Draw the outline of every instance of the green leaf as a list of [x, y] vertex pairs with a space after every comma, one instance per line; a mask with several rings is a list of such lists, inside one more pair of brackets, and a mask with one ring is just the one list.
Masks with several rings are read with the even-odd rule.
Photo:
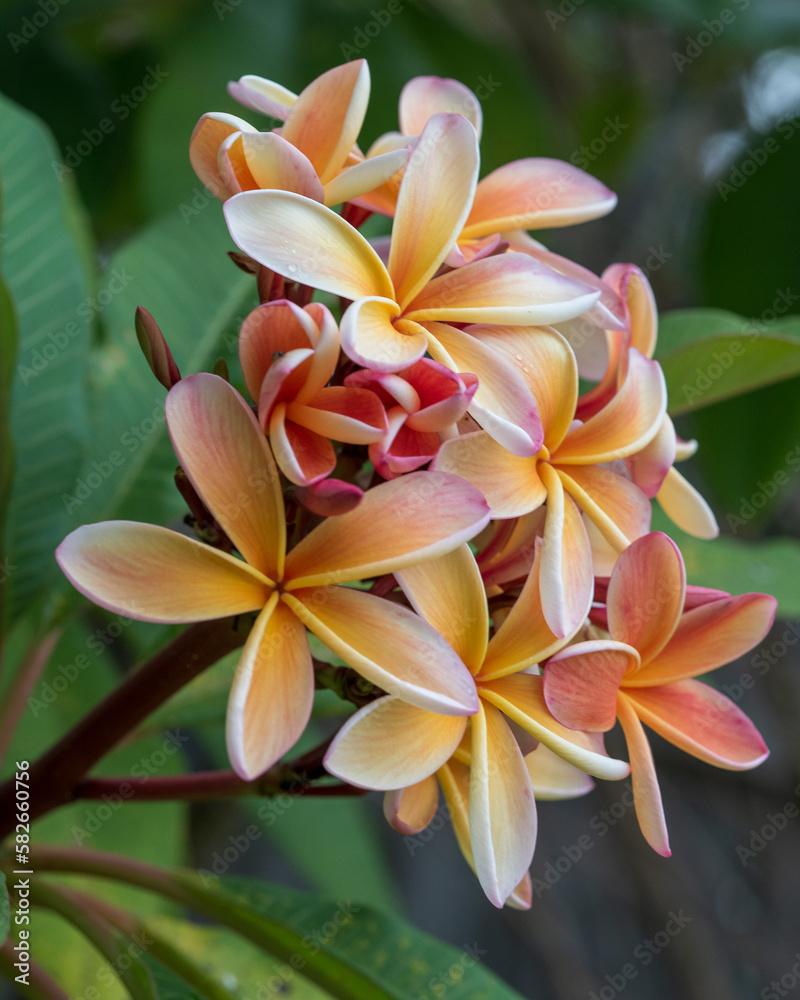
[[[0, 246], [0, 266], [15, 307], [19, 325], [17, 358], [11, 386], [11, 431], [16, 462], [9, 500], [4, 549], [9, 567], [5, 583], [4, 606], [9, 620], [36, 601], [58, 574], [52, 552], [68, 530], [69, 514], [57, 498], [70, 485], [82, 460], [88, 427], [84, 387], [85, 355], [89, 340], [90, 288], [80, 260], [84, 256], [74, 237], [78, 212], [70, 185], [60, 181], [53, 167], [60, 157], [50, 134], [35, 117], [0, 96], [0, 179], [2, 183], [2, 242]], [[3, 333], [3, 352], [8, 352], [9, 336]], [[3, 308], [4, 326], [8, 324], [8, 306]]]
[[775, 596], [778, 602], [777, 617], [784, 619], [800, 619], [800, 592], [796, 583], [800, 577], [800, 542], [789, 538], [773, 538], [762, 541], [746, 541], [723, 536], [710, 541], [697, 540], [676, 528], [659, 509], [654, 509], [652, 530], [662, 530], [675, 540], [683, 554], [689, 584], [714, 588], [734, 593], [763, 592]]
[[660, 325], [658, 357], [664, 371], [669, 395], [669, 412], [674, 416], [693, 411], [735, 396], [800, 375], [800, 317], [787, 317], [767, 325], [715, 310], [688, 310], [667, 314]]
[[224, 877], [205, 889], [197, 875], [187, 873], [174, 876], [198, 909], [257, 944], [341, 1000], [415, 1000], [422, 995], [447, 995], [448, 1000], [519, 1000], [519, 995], [482, 966], [480, 950], [454, 948], [421, 932], [397, 916], [351, 902], [349, 898], [333, 900], [270, 885], [251, 879]]

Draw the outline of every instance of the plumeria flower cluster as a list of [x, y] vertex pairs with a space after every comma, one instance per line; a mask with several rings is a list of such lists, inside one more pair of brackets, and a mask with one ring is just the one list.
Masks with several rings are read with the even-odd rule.
[[[681, 553], [665, 534], [649, 531], [653, 498], [681, 528], [704, 539], [718, 532], [709, 506], [674, 466], [696, 447], [679, 439], [668, 416], [665, 377], [654, 359], [658, 312], [646, 277], [635, 265], [614, 263], [600, 277], [545, 248], [528, 231], [586, 222], [610, 212], [617, 199], [602, 183], [566, 162], [532, 156], [480, 177], [481, 104], [462, 83], [430, 77], [413, 79], [401, 93], [398, 130], [377, 138], [364, 154], [358, 144], [369, 95], [368, 64], [360, 59], [323, 74], [298, 95], [255, 75], [230, 84], [230, 93], [248, 109], [282, 122], [264, 131], [231, 114], [204, 114], [190, 141], [190, 157], [199, 178], [221, 198], [238, 265], [254, 274], [261, 302], [242, 323], [238, 348], [245, 396], [218, 374], [181, 375], [152, 316], [140, 310], [139, 335], [150, 365], [167, 389], [166, 418], [197, 535], [135, 522], [111, 522], [78, 528], [58, 549], [59, 564], [77, 588], [101, 606], [145, 621], [184, 622], [251, 614], [253, 622], [233, 679], [227, 715], [227, 747], [233, 769], [246, 780], [264, 773], [294, 746], [309, 721], [323, 663], [313, 660], [309, 632], [363, 680], [356, 709], [334, 735], [324, 759], [328, 774], [354, 787], [384, 791], [387, 821], [405, 835], [426, 828], [444, 795], [462, 852], [493, 905], [530, 906], [537, 799], [585, 795], [596, 779], [632, 778], [637, 815], [645, 838], [660, 854], [669, 855], [666, 823], [645, 724], [686, 752], [724, 769], [752, 768], [766, 757], [764, 741], [739, 707], [697, 677], [739, 656], [763, 638], [772, 623], [776, 601], [762, 593], [739, 596], [687, 586]], [[603, 738], [620, 721], [630, 762], [608, 755]], [[370, 216], [383, 217], [388, 235], [367, 239], [359, 230]]]

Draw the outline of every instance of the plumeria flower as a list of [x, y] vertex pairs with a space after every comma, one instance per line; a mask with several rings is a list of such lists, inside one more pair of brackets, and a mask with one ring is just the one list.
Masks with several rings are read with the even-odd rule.
[[383, 405], [375, 393], [360, 387], [327, 386], [339, 359], [339, 331], [333, 316], [324, 305], [314, 303], [302, 308], [286, 300], [276, 300], [255, 308], [246, 318], [240, 330], [239, 353], [244, 379], [251, 396], [258, 402], [258, 422], [268, 434], [274, 456], [281, 470], [292, 483], [306, 487], [314, 485], [327, 478], [336, 466], [336, 454], [330, 441], [364, 445], [372, 444], [384, 438], [389, 429]]
[[233, 767], [243, 778], [253, 778], [268, 768], [296, 742], [310, 717], [315, 679], [305, 627], [366, 678], [389, 693], [437, 713], [469, 714], [478, 708], [472, 677], [454, 652], [430, 625], [402, 606], [339, 584], [392, 572], [456, 548], [484, 527], [489, 513], [478, 491], [455, 477], [417, 473], [369, 490], [355, 511], [324, 521], [287, 553], [285, 515], [280, 479], [265, 438], [249, 406], [226, 381], [205, 372], [182, 379], [167, 395], [167, 424], [178, 459], [197, 492], [243, 558], [237, 558], [165, 528], [123, 520], [80, 527], [66, 538], [56, 553], [59, 565], [77, 589], [101, 606], [147, 622], [193, 622], [258, 611], [258, 615], [244, 647], [233, 683], [227, 714], [227, 747]]
[[355, 145], [369, 101], [370, 81], [367, 63], [361, 58], [328, 71], [316, 79], [297, 96], [276, 84], [257, 77], [246, 77], [231, 86], [233, 95], [255, 109], [285, 121], [280, 128], [264, 134], [239, 117], [221, 113], [205, 114], [197, 124], [190, 142], [190, 160], [201, 182], [221, 200], [242, 191], [258, 189], [279, 189], [295, 192], [328, 205], [337, 205], [384, 183], [406, 163], [408, 148], [398, 148], [365, 159]]
[[773, 597], [755, 593], [712, 599], [703, 594], [698, 604], [686, 611], [685, 569], [679, 549], [669, 537], [656, 531], [634, 542], [619, 558], [608, 583], [607, 608], [609, 642], [595, 641], [576, 643], [553, 656], [544, 669], [544, 697], [549, 708], [564, 725], [583, 731], [604, 733], [620, 720], [630, 754], [636, 813], [645, 838], [660, 855], [670, 855], [665, 819], [652, 754], [641, 722], [686, 752], [718, 767], [736, 770], [755, 768], [769, 754], [762, 738], [748, 717], [725, 695], [694, 678], [741, 656], [763, 638], [772, 624], [777, 603]]
[[[604, 184], [582, 170], [566, 162], [548, 158], [529, 157], [506, 164], [479, 180], [470, 212], [447, 259], [448, 265], [456, 267], [494, 252], [508, 231], [563, 227], [601, 217], [616, 207], [617, 197]], [[401, 147], [413, 137], [421, 135], [430, 118], [439, 113], [457, 113], [470, 120], [479, 141], [482, 129], [481, 105], [474, 93], [459, 81], [431, 76], [422, 76], [410, 80], [402, 90], [399, 102], [399, 132], [382, 135], [369, 150], [371, 156]], [[387, 215], [394, 215], [399, 188], [397, 178], [359, 198], [359, 203]]]
[[[348, 357], [365, 367], [389, 373], [409, 366], [426, 355], [432, 337], [422, 324], [432, 321], [532, 324], [555, 322], [578, 315], [591, 306], [599, 294], [581, 283], [568, 279], [524, 254], [499, 254], [435, 276], [470, 212], [478, 171], [478, 151], [474, 128], [460, 115], [440, 114], [429, 120], [408, 162], [401, 186], [387, 266], [364, 238], [342, 218], [313, 200], [285, 191], [249, 191], [233, 197], [225, 205], [226, 220], [233, 239], [242, 250], [263, 265], [288, 278], [353, 301], [341, 320], [342, 348]], [[481, 372], [468, 368], [481, 379]]]
[[522, 369], [530, 380], [544, 430], [544, 442], [540, 452], [534, 457], [517, 457], [484, 432], [476, 432], [443, 442], [433, 467], [463, 476], [483, 491], [495, 518], [517, 518], [546, 504], [542, 561], [545, 618], [555, 633], [564, 636], [574, 631], [587, 614], [593, 588], [592, 558], [588, 538], [581, 515], [582, 510], [617, 553], [650, 529], [650, 505], [645, 495], [627, 478], [607, 465], [644, 448], [658, 431], [666, 411], [666, 388], [660, 367], [632, 347], [625, 382], [607, 405], [584, 424], [573, 420], [577, 398], [577, 371], [574, 355], [566, 341], [555, 330], [540, 330], [533, 336], [508, 329], [485, 328], [472, 332], [502, 355], [521, 358]]
[[369, 457], [377, 472], [384, 478], [389, 479], [420, 467], [435, 457], [441, 443], [440, 434], [456, 435], [455, 424], [463, 417], [478, 386], [478, 378], [470, 373], [458, 374], [430, 359], [424, 358], [399, 373], [386, 373], [361, 370], [346, 377], [345, 386], [374, 392], [385, 406], [388, 425], [386, 432], [376, 443], [370, 443]]
[[[418, 786], [453, 759], [469, 766], [469, 825], [472, 859], [483, 889], [492, 903], [500, 907], [523, 879], [531, 861], [536, 839], [536, 811], [530, 773], [509, 720], [561, 757], [587, 773], [606, 778], [620, 778], [628, 775], [628, 765], [607, 756], [600, 741], [569, 730], [555, 721], [544, 704], [541, 677], [524, 672], [566, 644], [552, 633], [543, 618], [537, 560], [520, 596], [502, 626], [489, 639], [489, 614], [480, 572], [467, 545], [446, 556], [394, 574], [412, 605], [450, 644], [470, 670], [481, 707], [469, 720], [422, 709], [396, 697], [375, 700], [350, 717], [334, 739], [325, 759], [326, 768], [335, 775], [361, 787], [388, 791]], [[415, 804], [409, 801], [402, 814], [429, 810], [433, 785], [429, 781]]]

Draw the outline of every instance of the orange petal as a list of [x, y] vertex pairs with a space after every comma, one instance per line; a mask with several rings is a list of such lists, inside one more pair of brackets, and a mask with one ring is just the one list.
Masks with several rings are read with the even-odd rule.
[[572, 318], [587, 310], [599, 296], [599, 292], [582, 282], [568, 278], [522, 253], [506, 253], [475, 261], [431, 280], [406, 307], [405, 317], [420, 322], [435, 320], [471, 323], [492, 323], [529, 326], [553, 323]]
[[428, 344], [424, 329], [415, 324], [408, 324], [408, 334], [396, 323], [400, 315], [399, 305], [390, 298], [367, 296], [353, 303], [345, 312], [341, 321], [341, 342], [344, 353], [359, 364], [380, 372], [393, 372], [410, 366], [424, 357]]
[[[286, 300], [278, 300], [263, 304], [252, 310], [245, 319], [240, 329], [238, 345], [239, 357], [246, 386], [253, 400], [258, 401], [265, 376], [273, 364], [273, 356], [278, 352], [284, 356], [296, 350], [307, 350], [316, 346], [317, 332], [311, 317], [297, 305]], [[289, 389], [291, 399], [295, 395], [297, 388], [292, 384]]]
[[557, 721], [547, 708], [543, 693], [543, 677], [524, 673], [519, 673], [488, 682], [480, 682], [481, 699], [489, 701], [541, 743], [568, 762], [588, 774], [608, 780], [617, 780], [628, 776], [630, 768], [626, 762], [608, 757], [604, 750], [602, 735], [569, 729]]
[[640, 827], [646, 840], [655, 851], [665, 857], [671, 856], [662, 800], [650, 746], [633, 704], [624, 693], [619, 693], [617, 710], [618, 716], [624, 732], [630, 757], [635, 808]]
[[485, 236], [491, 233], [520, 229], [556, 228], [595, 219], [612, 211], [617, 202], [617, 196], [598, 180], [576, 167], [562, 161], [545, 158], [527, 158], [507, 163], [480, 180], [469, 217], [462, 233], [465, 238]]
[[475, 325], [468, 328], [466, 332], [477, 339], [495, 355], [507, 361], [521, 375], [534, 398], [544, 432], [544, 443], [552, 453], [564, 438], [574, 418], [578, 391], [578, 375], [574, 355], [567, 341], [555, 330], [539, 327], [516, 327]]
[[628, 364], [628, 373], [621, 387], [608, 404], [594, 416], [568, 433], [553, 456], [553, 461], [562, 464], [593, 464], [607, 462], [636, 453], [646, 446], [660, 430], [666, 413], [667, 396], [663, 373], [657, 362], [649, 361], [635, 349], [630, 350]]
[[603, 466], [586, 466], [572, 465], [556, 468], [566, 490], [595, 525], [609, 544], [619, 552], [625, 549], [631, 542], [650, 531], [651, 505], [644, 493], [627, 479]]
[[184, 470], [201, 497], [247, 562], [276, 581], [282, 577], [286, 537], [285, 515], [279, 476], [267, 443], [252, 412], [240, 395], [222, 378], [207, 372], [185, 377], [170, 390], [166, 404], [166, 418], [174, 449]]
[[320, 202], [324, 196], [322, 185], [311, 163], [306, 156], [283, 136], [273, 132], [248, 134], [242, 135], [242, 147], [247, 166], [257, 186], [263, 189], [279, 189], [294, 192]]
[[591, 605], [594, 586], [591, 547], [580, 512], [572, 497], [565, 494], [559, 475], [546, 463], [541, 463], [539, 470], [543, 483], [547, 489], [547, 504], [541, 558], [542, 607], [545, 620], [555, 635], [563, 638], [573, 634], [585, 619]]
[[453, 79], [430, 76], [421, 76], [411, 79], [402, 89], [399, 102], [399, 122], [402, 133], [407, 136], [419, 136], [430, 118], [437, 113], [447, 112], [460, 114], [471, 123], [480, 139], [482, 124], [482, 112], [480, 102], [471, 90], [463, 84]]
[[650, 442], [641, 450], [627, 457], [625, 461], [632, 480], [649, 498], [656, 496], [676, 458], [676, 435], [670, 418], [665, 415], [659, 430]]
[[224, 140], [237, 132], [253, 133], [257, 131], [247, 122], [235, 116], [221, 113], [204, 114], [197, 123], [190, 139], [189, 154], [191, 165], [203, 185], [216, 197], [223, 200], [229, 196], [229, 192], [221, 177], [218, 166], [218, 151]]
[[372, 295], [392, 297], [394, 293], [389, 277], [381, 260], [366, 240], [351, 226], [334, 212], [315, 201], [289, 191], [268, 190], [243, 192], [225, 202], [224, 212], [231, 236], [240, 248], [260, 263], [292, 280], [351, 299]]
[[396, 574], [396, 578], [413, 607], [422, 616], [445, 638], [473, 673], [481, 669], [487, 645], [489, 624], [486, 598], [479, 570], [469, 547], [463, 544], [445, 556], [408, 568]]
[[506, 518], [517, 517], [536, 509], [544, 502], [547, 492], [538, 474], [536, 458], [521, 458], [512, 454], [485, 432], [475, 432], [444, 442], [432, 466], [438, 471], [454, 473], [472, 483], [482, 492], [491, 508], [493, 518]]
[[253, 190], [259, 187], [248, 167], [244, 154], [243, 133], [235, 132], [227, 137], [220, 145], [217, 156], [217, 162], [219, 173], [223, 183], [230, 194], [238, 193], [245, 190]]
[[297, 402], [289, 404], [287, 411], [289, 419], [332, 440], [348, 443], [364, 445], [379, 441], [388, 430], [385, 410], [375, 394], [368, 390], [355, 387], [332, 386], [323, 389], [305, 404]]
[[482, 704], [479, 713], [472, 718], [472, 728], [469, 804], [470, 837], [476, 872], [488, 899], [497, 907], [501, 907], [523, 878], [532, 861], [536, 841], [537, 823], [535, 802], [527, 768], [516, 741], [500, 712], [490, 704]]
[[388, 182], [403, 169], [408, 158], [408, 149], [402, 148], [367, 158], [340, 173], [326, 184], [324, 190], [324, 203], [329, 206], [337, 205], [357, 198]]
[[226, 740], [231, 765], [240, 777], [250, 780], [263, 773], [297, 742], [309, 719], [313, 702], [314, 684], [313, 664], [304, 627], [275, 594], [259, 616], [247, 640], [234, 677], [227, 711]]
[[297, 95], [279, 84], [256, 75], [245, 75], [234, 81], [229, 82], [227, 86], [228, 93], [240, 103], [267, 116], [284, 121], [290, 109], [297, 100]]
[[617, 695], [625, 673], [639, 668], [639, 656], [635, 649], [622, 643], [605, 640], [595, 640], [573, 644], [552, 657], [545, 666], [543, 686], [546, 704], [556, 719], [569, 728], [590, 732], [607, 732], [616, 722]]
[[505, 620], [491, 639], [480, 675], [481, 681], [492, 680], [527, 668], [535, 663], [541, 662], [563, 645], [565, 639], [557, 637], [548, 625], [544, 617], [540, 584], [541, 558], [540, 553], [541, 545], [537, 545], [534, 561], [522, 590]]
[[769, 752], [759, 732], [749, 718], [726, 696], [708, 685], [695, 680], [685, 680], [660, 686], [625, 691], [639, 718], [665, 739], [692, 755], [706, 762], [725, 769], [738, 770], [753, 768], [765, 760]]
[[433, 712], [461, 716], [474, 713], [478, 702], [474, 681], [466, 668], [451, 648], [430, 625], [405, 607], [358, 590], [342, 587], [316, 587], [284, 594], [283, 599], [311, 631], [315, 634], [334, 652], [375, 685], [409, 703]]
[[367, 491], [358, 507], [353, 511], [319, 525], [290, 552], [286, 566], [287, 589], [293, 589], [363, 579], [395, 571], [451, 551], [478, 533], [489, 520], [489, 511], [479, 491], [457, 477], [442, 473], [421, 472], [409, 474], [401, 479], [381, 484]]
[[467, 764], [453, 758], [438, 771], [437, 775], [445, 797], [448, 811], [460, 850], [471, 869], [475, 872], [475, 865], [472, 850], [469, 827], [469, 800], [470, 770]]
[[323, 185], [338, 173], [351, 151], [361, 128], [369, 99], [370, 79], [366, 60], [358, 59], [334, 68], [318, 77], [302, 91], [293, 105], [282, 130], [283, 137], [304, 153], [312, 163]]
[[461, 741], [467, 724], [465, 717], [436, 714], [390, 697], [376, 700], [365, 706], [349, 718], [339, 730], [325, 756], [324, 765], [331, 774], [359, 787], [380, 790], [402, 789], [421, 781], [430, 776], [449, 759]]
[[638, 687], [666, 683], [696, 676], [725, 664], [743, 655], [765, 637], [774, 619], [776, 607], [775, 598], [764, 594], [753, 593], [709, 602], [684, 613], [680, 618], [670, 640], [641, 672], [641, 677], [630, 677], [630, 683]]
[[719, 530], [714, 514], [708, 504], [698, 491], [688, 482], [678, 470], [672, 467], [668, 471], [657, 494], [656, 498], [666, 514], [679, 528], [700, 539], [711, 539], [718, 536]]
[[620, 556], [611, 575], [606, 598], [609, 631], [612, 638], [635, 648], [640, 653], [643, 668], [665, 648], [677, 626], [683, 611], [685, 592], [685, 570], [682, 557], [675, 543], [666, 535], [660, 532], [653, 532], [635, 541]]
[[656, 304], [652, 289], [646, 276], [635, 264], [613, 264], [603, 272], [603, 280], [613, 288], [622, 301], [625, 313], [626, 326], [630, 334], [630, 346], [635, 347], [646, 357], [652, 357], [656, 346], [658, 317]]
[[336, 455], [331, 442], [327, 438], [288, 419], [286, 403], [279, 403], [273, 410], [270, 421], [269, 434], [276, 461], [284, 474], [290, 481], [300, 486], [309, 486], [324, 479], [332, 473], [336, 464]]
[[525, 756], [525, 762], [530, 776], [535, 798], [543, 800], [561, 800], [575, 798], [588, 793], [594, 788], [594, 783], [590, 777], [561, 758], [543, 745], [539, 745], [535, 750]]
[[428, 121], [408, 160], [400, 187], [395, 213], [388, 267], [394, 286], [398, 303], [405, 307], [438, 269], [458, 235], [468, 214], [477, 181], [479, 158], [477, 139], [474, 128], [458, 114], [437, 114]]
[[145, 621], [174, 623], [200, 621], [249, 612], [261, 608], [269, 596], [272, 583], [239, 559], [166, 528], [128, 521], [110, 521], [80, 527], [67, 536], [56, 551], [56, 558], [63, 572], [79, 591], [101, 607]]
[[471, 373], [478, 377], [478, 386], [469, 408], [470, 414], [496, 441], [513, 454], [522, 457], [530, 457], [538, 453], [544, 441], [542, 426], [535, 399], [522, 373], [489, 344], [485, 344], [476, 336], [471, 335], [476, 328], [466, 332], [442, 323], [432, 323], [425, 325], [430, 334], [429, 353], [454, 371]]
[[396, 831], [403, 835], [413, 835], [427, 827], [435, 815], [438, 807], [438, 783], [435, 776], [430, 776], [415, 784], [405, 788], [385, 792], [384, 800], [384, 814], [387, 820]]

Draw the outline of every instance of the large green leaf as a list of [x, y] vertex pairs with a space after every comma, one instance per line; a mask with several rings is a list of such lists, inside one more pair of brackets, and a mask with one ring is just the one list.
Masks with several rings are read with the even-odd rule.
[[[54, 168], [60, 157], [49, 132], [31, 115], [0, 96], [0, 178], [2, 182], [2, 242], [0, 246], [0, 266], [13, 301], [19, 325], [17, 358], [11, 388], [11, 431], [14, 453], [14, 476], [9, 499], [3, 552], [9, 567], [3, 590], [6, 615], [9, 621], [39, 598], [57, 574], [52, 552], [69, 527], [69, 515], [58, 496], [71, 484], [83, 458], [87, 429], [85, 393], [85, 357], [93, 308], [87, 278], [81, 263], [86, 254], [75, 236], [79, 214], [69, 182], [62, 182]], [[8, 340], [4, 333], [4, 353], [8, 352]]]
[[421, 996], [446, 996], [451, 1000], [519, 1000], [519, 995], [491, 973], [481, 962], [483, 951], [470, 943], [459, 950], [419, 931], [399, 917], [354, 902], [349, 898], [331, 899], [274, 886], [252, 879], [224, 878], [205, 889], [196, 875], [177, 875], [178, 880], [198, 908], [283, 960], [284, 975], [290, 982], [297, 971], [341, 1000], [416, 1000]]
[[800, 318], [788, 317], [770, 322], [755, 321], [717, 310], [686, 310], [666, 314], [661, 323], [657, 356], [663, 368], [668, 388], [670, 414], [678, 415], [709, 406], [716, 402], [800, 375]]

